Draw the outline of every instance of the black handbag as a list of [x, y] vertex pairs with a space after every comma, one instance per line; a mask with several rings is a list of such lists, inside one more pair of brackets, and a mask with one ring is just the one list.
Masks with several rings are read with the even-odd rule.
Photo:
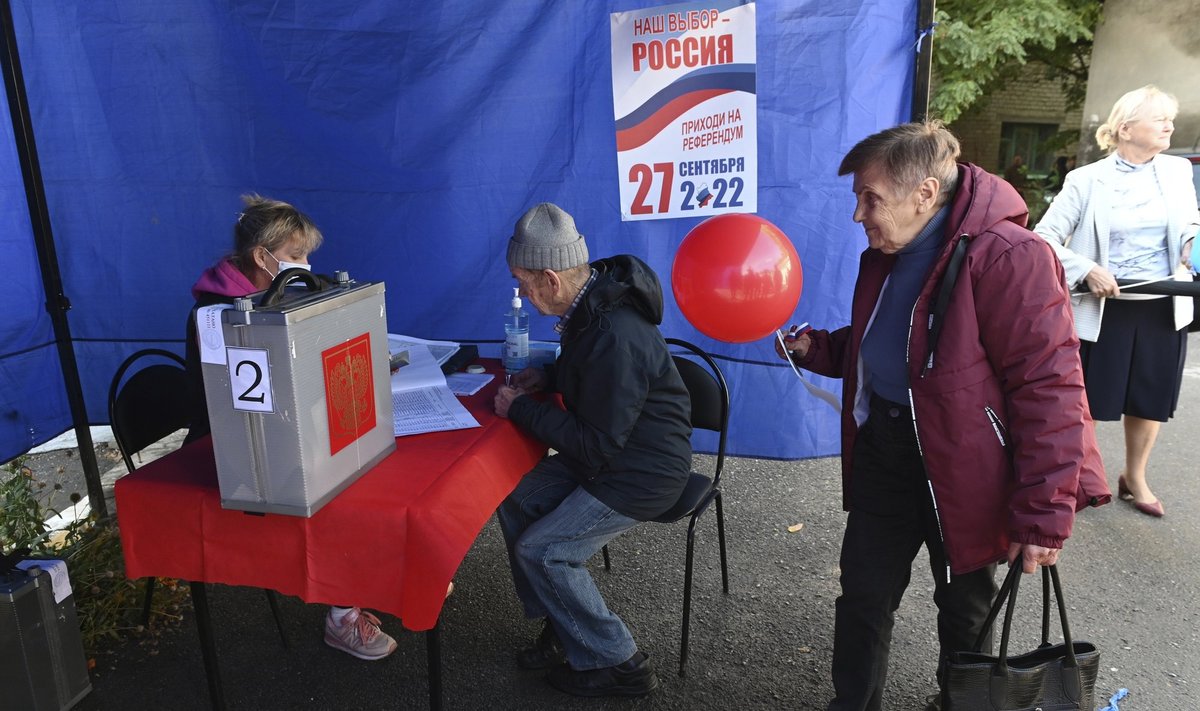
[[[1033, 651], [1017, 656], [1008, 656], [1009, 637], [1019, 581], [1022, 576], [1019, 561], [1011, 567], [975, 644], [975, 650], [981, 650], [985, 636], [1002, 607], [1006, 607], [999, 653], [997, 657], [979, 651], [950, 653], [942, 693], [943, 711], [1046, 711], [1072, 709], [1092, 711], [1100, 651], [1090, 642], [1072, 640], [1056, 566], [1043, 566], [1043, 595], [1042, 644]], [[1056, 644], [1049, 643], [1050, 604], [1049, 593], [1052, 580], [1065, 642]]]

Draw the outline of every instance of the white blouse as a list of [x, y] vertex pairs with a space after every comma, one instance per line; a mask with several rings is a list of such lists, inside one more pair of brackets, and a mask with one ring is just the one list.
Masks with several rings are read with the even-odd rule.
[[1109, 269], [1116, 278], [1146, 280], [1166, 277], [1172, 274], [1172, 264], [1167, 251], [1167, 207], [1151, 161], [1137, 166], [1117, 158], [1117, 179], [1112, 187], [1112, 195], [1109, 252]]

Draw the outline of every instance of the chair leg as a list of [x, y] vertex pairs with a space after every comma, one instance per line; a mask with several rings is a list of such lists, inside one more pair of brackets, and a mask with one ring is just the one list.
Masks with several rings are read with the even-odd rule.
[[606, 571], [611, 571], [611, 565], [608, 547], [605, 544], [602, 548], [602, 553], [604, 565]]
[[694, 547], [694, 532], [696, 520], [693, 516], [689, 524], [687, 539], [685, 573], [683, 612], [680, 653], [679, 676], [684, 678], [686, 664], [688, 656], [688, 647], [690, 632], [690, 611], [693, 573]]
[[264, 589], [282, 644], [285, 649], [290, 647], [289, 643], [282, 624], [277, 599], [274, 591], [269, 589]]
[[725, 534], [721, 493], [718, 490], [715, 499], [721, 568], [722, 575], [723, 591], [725, 594], [729, 594], [729, 586]]
[[155, 577], [148, 577], [146, 581], [142, 618], [144, 627], [149, 628], [152, 609], [152, 602], [156, 579]]

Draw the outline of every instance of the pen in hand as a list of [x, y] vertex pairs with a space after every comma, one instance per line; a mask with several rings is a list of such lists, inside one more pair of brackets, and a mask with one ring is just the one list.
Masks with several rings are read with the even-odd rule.
[[797, 337], [806, 333], [812, 330], [807, 321], [798, 326], [790, 328], [788, 333], [783, 337], [788, 341], [794, 341]]

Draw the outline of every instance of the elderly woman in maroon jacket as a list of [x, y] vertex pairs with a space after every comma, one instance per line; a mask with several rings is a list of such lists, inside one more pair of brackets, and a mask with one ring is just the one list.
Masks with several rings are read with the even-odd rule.
[[995, 593], [994, 572], [997, 561], [1023, 566], [1025, 573], [1055, 562], [1079, 508], [1109, 501], [1090, 419], [1062, 268], [1045, 242], [1025, 228], [1026, 206], [1011, 185], [973, 165], [956, 163], [960, 144], [937, 122], [904, 124], [863, 139], [843, 159], [838, 174], [852, 173], [857, 205], [853, 219], [863, 225], [870, 247], [862, 254], [849, 326], [833, 331], [816, 330], [794, 337], [779, 354], [812, 371], [843, 380], [843, 493], [848, 516], [841, 554], [841, 594], [836, 603], [832, 709], [881, 709], [894, 612], [909, 581], [912, 560], [923, 543], [929, 552], [942, 656], [972, 647]]

